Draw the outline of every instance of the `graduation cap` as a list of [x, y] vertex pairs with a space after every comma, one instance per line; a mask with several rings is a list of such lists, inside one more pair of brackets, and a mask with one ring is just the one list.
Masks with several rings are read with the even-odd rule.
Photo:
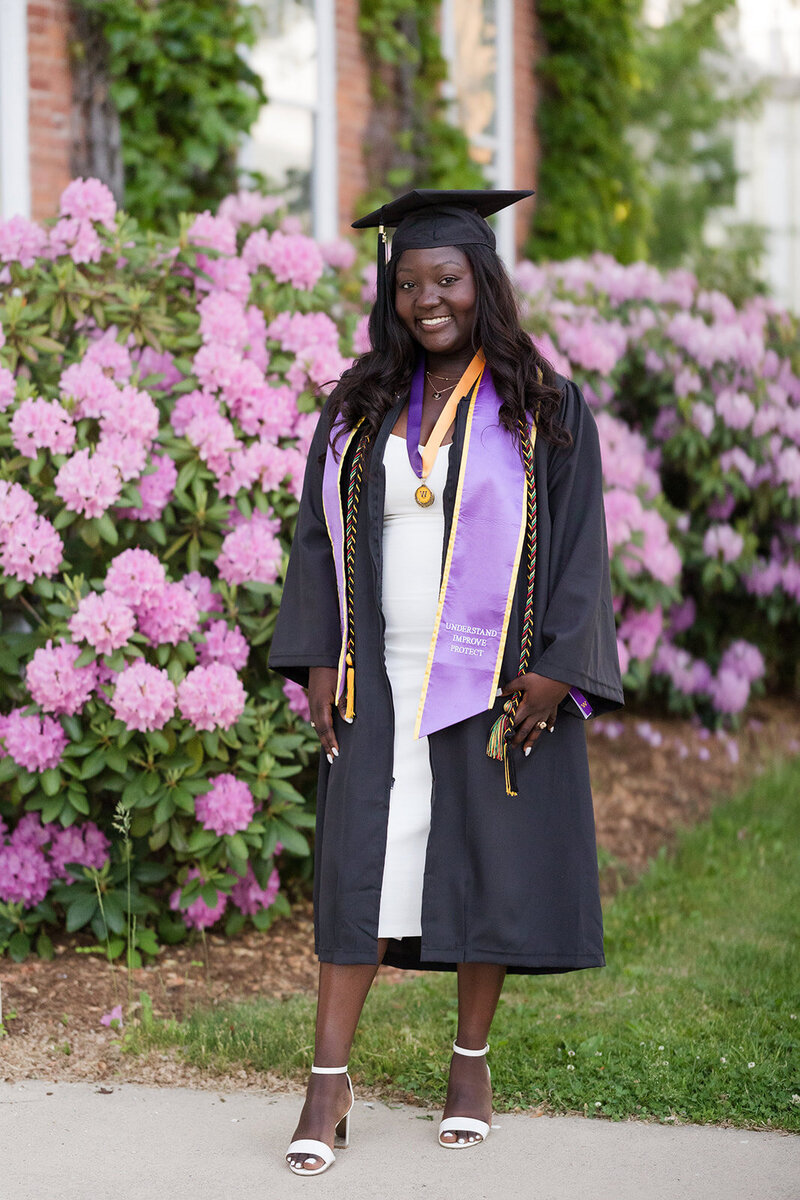
[[392, 252], [394, 257], [409, 249], [419, 249], [450, 245], [481, 244], [496, 249], [495, 233], [485, 218], [535, 193], [531, 190], [497, 190], [469, 189], [465, 190], [415, 189], [353, 222], [352, 227], [357, 229], [374, 228], [378, 229], [376, 310], [380, 318], [378, 330], [385, 328], [389, 303], [386, 281], [386, 227], [397, 228], [392, 240]]

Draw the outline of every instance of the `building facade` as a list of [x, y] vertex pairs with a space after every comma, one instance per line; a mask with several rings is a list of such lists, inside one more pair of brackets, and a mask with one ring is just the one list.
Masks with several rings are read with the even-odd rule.
[[[242, 165], [261, 171], [277, 184], [289, 184], [315, 235], [326, 240], [347, 229], [368, 186], [364, 144], [371, 111], [371, 69], [358, 28], [359, 0], [258, 0], [262, 29], [249, 61], [264, 79], [268, 100], [242, 149]], [[80, 138], [70, 66], [70, 14], [68, 0], [0, 0], [0, 216], [22, 213], [42, 220], [55, 214], [59, 194], [74, 171], [76, 141]], [[442, 0], [440, 33], [450, 75], [444, 90], [452, 118], [468, 135], [471, 153], [483, 169], [488, 185], [506, 188], [535, 187], [537, 157], [534, 0]], [[512, 261], [530, 228], [533, 200], [499, 218], [498, 242], [505, 259]]]

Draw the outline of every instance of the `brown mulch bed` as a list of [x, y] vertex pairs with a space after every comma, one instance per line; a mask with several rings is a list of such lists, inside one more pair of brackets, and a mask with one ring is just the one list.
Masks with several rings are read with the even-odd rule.
[[[781, 757], [800, 753], [800, 702], [771, 699], [755, 703], [740, 733], [720, 738], [683, 721], [626, 714], [617, 722], [619, 737], [611, 739], [591, 724], [589, 742], [604, 895], [633, 880], [662, 846], [670, 846], [679, 830], [706, 817], [716, 799], [741, 787]], [[243, 1072], [227, 1080], [213, 1079], [170, 1054], [125, 1055], [119, 1033], [100, 1025], [100, 1017], [118, 1003], [126, 1007], [129, 985], [125, 972], [97, 955], [77, 952], [87, 938], [62, 936], [52, 963], [33, 958], [21, 964], [0, 958], [0, 984], [7, 1036], [0, 1038], [0, 1080], [11, 1081], [34, 1077], [61, 1080], [121, 1081], [213, 1087], [269, 1086], [270, 1079]], [[266, 934], [250, 931], [230, 940], [214, 934], [180, 946], [165, 948], [153, 964], [131, 972], [130, 993], [136, 999], [143, 990], [150, 996], [157, 1016], [182, 1018], [192, 1007], [261, 995], [280, 997], [315, 990], [318, 966], [313, 951], [313, 922], [309, 902], [296, 903], [290, 918], [279, 920]], [[389, 984], [406, 977], [409, 973], [382, 967], [378, 977]]]

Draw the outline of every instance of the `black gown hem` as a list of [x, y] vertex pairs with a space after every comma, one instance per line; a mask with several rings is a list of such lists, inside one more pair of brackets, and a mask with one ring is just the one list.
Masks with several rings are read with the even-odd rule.
[[[556, 974], [577, 970], [606, 966], [606, 960], [602, 953], [567, 955], [548, 954], [536, 955], [512, 955], [496, 951], [449, 949], [431, 949], [421, 952], [419, 946], [420, 938], [398, 939], [389, 939], [389, 945], [383, 960], [383, 965], [412, 970], [438, 970], [455, 971], [460, 962], [489, 963], [505, 966], [509, 974]], [[326, 950], [317, 948], [318, 961], [341, 965], [374, 964], [375, 959], [361, 951]]]

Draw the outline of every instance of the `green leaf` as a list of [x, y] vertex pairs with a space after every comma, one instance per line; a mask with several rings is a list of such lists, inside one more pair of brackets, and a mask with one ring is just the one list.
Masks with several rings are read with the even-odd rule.
[[52, 797], [56, 795], [60, 789], [62, 780], [60, 771], [56, 768], [47, 768], [40, 776], [42, 788], [47, 796]]
[[297, 830], [283, 821], [274, 820], [274, 828], [277, 838], [281, 843], [284, 850], [296, 855], [305, 856], [311, 852], [306, 838]]
[[85, 667], [95, 662], [96, 656], [95, 650], [91, 647], [85, 647], [80, 653], [75, 662], [75, 667]]
[[89, 923], [98, 911], [98, 904], [96, 895], [92, 892], [83, 892], [77, 898], [67, 905], [66, 912], [66, 928], [68, 932], [74, 932]]
[[55, 952], [52, 941], [48, 934], [43, 931], [38, 934], [35, 945], [36, 951], [39, 957], [46, 961], [53, 961]]
[[103, 771], [106, 765], [106, 750], [101, 747], [91, 753], [83, 762], [81, 772], [81, 779], [87, 780], [95, 777]]
[[11, 957], [15, 962], [21, 962], [26, 958], [30, 951], [30, 937], [20, 930], [17, 930], [12, 936], [8, 944], [8, 950]]
[[93, 520], [94, 526], [102, 539], [112, 546], [116, 546], [119, 540], [117, 530], [115, 525], [108, 513], [104, 513], [102, 516]]
[[42, 820], [45, 824], [55, 821], [61, 814], [66, 802], [66, 797], [62, 792], [50, 798], [43, 804], [41, 812]]
[[219, 894], [216, 885], [210, 882], [203, 885], [200, 891], [200, 895], [202, 899], [210, 908], [214, 908], [218, 902]]

